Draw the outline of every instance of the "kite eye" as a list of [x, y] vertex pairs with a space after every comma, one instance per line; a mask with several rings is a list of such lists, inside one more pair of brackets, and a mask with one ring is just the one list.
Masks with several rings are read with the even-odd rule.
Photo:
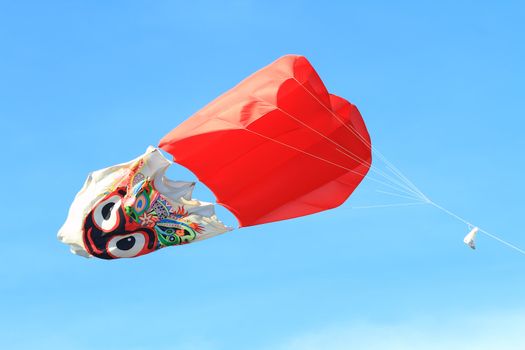
[[135, 233], [123, 236], [118, 236], [113, 238], [108, 242], [107, 249], [108, 253], [112, 256], [116, 258], [129, 258], [137, 256], [141, 252], [144, 247], [146, 243], [146, 237], [141, 233]]
[[110, 232], [115, 230], [118, 226], [120, 222], [118, 211], [120, 207], [121, 203], [121, 196], [115, 195], [99, 203], [96, 207], [93, 212], [93, 221], [97, 228], [104, 232]]

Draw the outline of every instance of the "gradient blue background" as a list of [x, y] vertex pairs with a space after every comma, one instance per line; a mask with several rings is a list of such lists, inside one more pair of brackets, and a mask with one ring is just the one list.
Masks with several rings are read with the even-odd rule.
[[[525, 257], [482, 235], [474, 252], [462, 244], [467, 227], [429, 206], [358, 210], [350, 206], [381, 204], [372, 182], [366, 182], [342, 208], [304, 218], [239, 230], [201, 243], [168, 249], [133, 260], [105, 261], [76, 257], [56, 240], [56, 233], [65, 219], [69, 205], [90, 171], [135, 158], [188, 116], [251, 73], [286, 53], [305, 54], [331, 90], [359, 106], [376, 146], [433, 200], [519, 246], [525, 246], [523, 226], [524, 115], [525, 7], [520, 1], [398, 1], [394, 2], [298, 1], [179, 2], [171, 1], [0, 1], [0, 103], [2, 163], [0, 177], [2, 186], [0, 252], [0, 347], [6, 349], [410, 349], [523, 349], [525, 345]], [[168, 174], [174, 179], [194, 179], [188, 171], [175, 165]], [[214, 198], [202, 184], [195, 195], [206, 201]], [[218, 214], [231, 225], [236, 221], [222, 208]]]

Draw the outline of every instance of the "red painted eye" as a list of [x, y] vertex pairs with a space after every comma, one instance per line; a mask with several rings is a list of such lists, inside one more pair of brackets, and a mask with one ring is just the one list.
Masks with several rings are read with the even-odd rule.
[[110, 255], [116, 258], [130, 258], [139, 255], [142, 251], [146, 244], [147, 237], [142, 233], [136, 232], [138, 233], [134, 233], [122, 236], [118, 236], [113, 238], [108, 242], [107, 246], [107, 250]]
[[121, 196], [115, 195], [99, 203], [96, 207], [93, 212], [93, 219], [95, 226], [104, 232], [110, 232], [115, 230], [118, 226], [120, 222], [118, 211], [121, 205]]

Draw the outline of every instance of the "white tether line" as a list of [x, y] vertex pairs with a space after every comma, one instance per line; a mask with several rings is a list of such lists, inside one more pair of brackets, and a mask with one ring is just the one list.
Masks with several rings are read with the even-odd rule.
[[[385, 183], [382, 183], [383, 185], [388, 187], [392, 189], [393, 190], [401, 192], [402, 193], [397, 194], [399, 197], [399, 195], [403, 195], [407, 198], [414, 200], [416, 200], [423, 201], [421, 197], [420, 196], [416, 196], [411, 193], [404, 191], [400, 190], [400, 189]], [[376, 190], [377, 192], [389, 194], [393, 192], [389, 192], [378, 190]], [[367, 178], [370, 179], [370, 176], [367, 176], [365, 179]]]
[[359, 206], [352, 206], [349, 208], [354, 209], [363, 209], [378, 208], [397, 207], [408, 206], [421, 205], [428, 204], [424, 202], [411, 202], [409, 203], [403, 203], [387, 204], [379, 205]]
[[[525, 250], [522, 249], [503, 239], [499, 238], [499, 237], [480, 228], [479, 227], [479, 232], [481, 232], [490, 237], [509, 247], [522, 254], [525, 255]], [[442, 211], [452, 217], [464, 223], [473, 227], [475, 227], [475, 225], [469, 222], [463, 218], [443, 207], [439, 205], [432, 201], [429, 201], [428, 203], [438, 209]]]
[[421, 202], [427, 204], [425, 203], [429, 203], [426, 201], [422, 201], [418, 198], [417, 198], [406, 196], [399, 194], [391, 192], [379, 190], [377, 190], [375, 191], [381, 193], [386, 194], [392, 196], [401, 197], [399, 198], [414, 199], [419, 200]]

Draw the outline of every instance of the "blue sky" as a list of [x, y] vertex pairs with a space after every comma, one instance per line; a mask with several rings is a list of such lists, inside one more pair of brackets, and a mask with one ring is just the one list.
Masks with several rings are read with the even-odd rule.
[[[0, 180], [4, 185], [0, 255], [0, 342], [5, 349], [153, 349], [372, 349], [522, 349], [525, 343], [524, 256], [482, 235], [474, 252], [461, 243], [467, 227], [430, 206], [368, 209], [351, 209], [355, 206], [383, 204], [374, 184], [367, 181], [343, 207], [319, 215], [239, 230], [201, 243], [167, 249], [135, 260], [102, 261], [74, 256], [55, 238], [73, 198], [90, 171], [132, 159], [205, 104], [254, 71], [288, 52], [307, 56], [330, 90], [359, 106], [375, 145], [434, 201], [513, 243], [524, 248], [523, 223], [524, 117], [525, 8], [520, 1], [416, 1], [412, 2], [294, 1], [182, 2], [168, 1], [0, 1], [0, 112], [4, 155]], [[189, 171], [176, 166], [168, 173], [173, 179], [193, 179]], [[214, 199], [202, 184], [195, 195], [202, 200]], [[235, 219], [220, 207], [219, 215], [232, 225]]]

